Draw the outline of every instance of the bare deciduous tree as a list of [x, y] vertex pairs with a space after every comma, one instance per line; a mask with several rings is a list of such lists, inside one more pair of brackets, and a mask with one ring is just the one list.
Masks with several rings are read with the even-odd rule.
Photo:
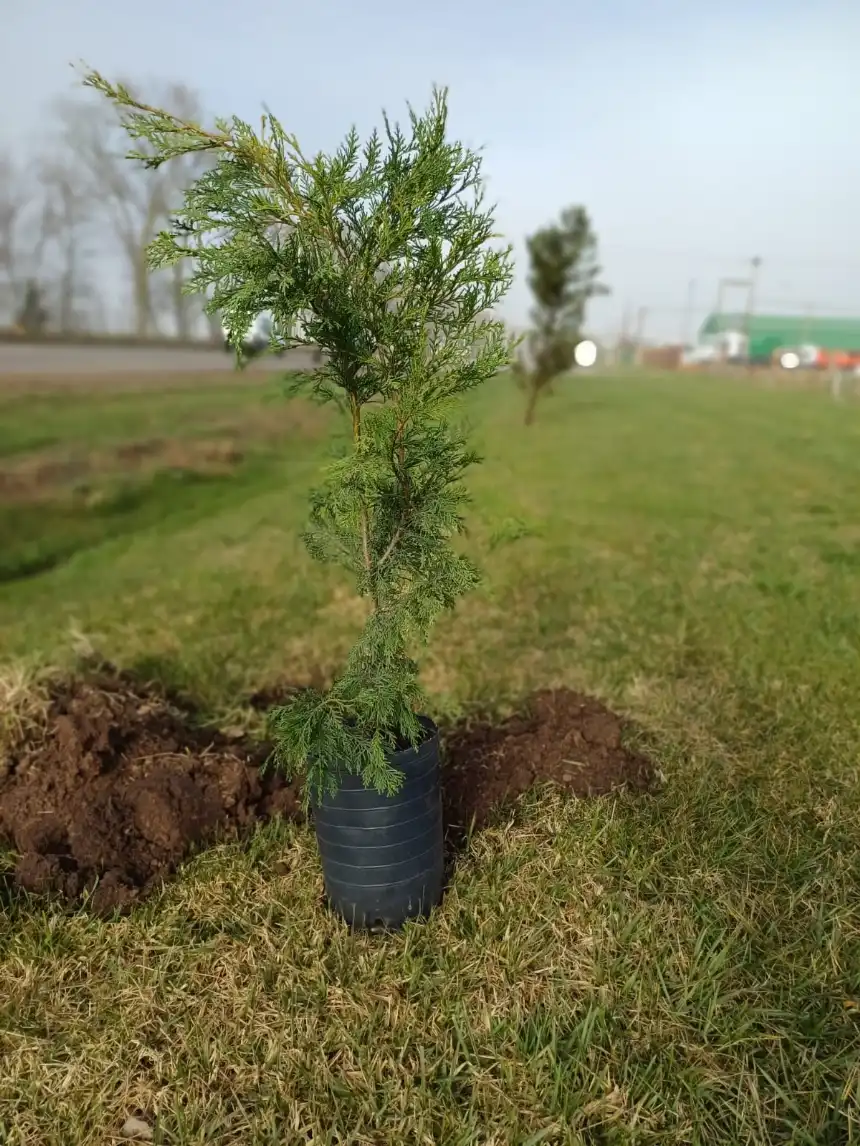
[[[83, 195], [103, 212], [128, 268], [132, 290], [135, 332], [142, 338], [158, 331], [158, 315], [168, 309], [178, 336], [189, 337], [200, 318], [200, 302], [182, 293], [186, 269], [167, 273], [169, 285], [157, 282], [148, 269], [145, 249], [158, 230], [166, 224], [172, 209], [180, 204], [183, 191], [201, 172], [206, 156], [189, 156], [185, 162], [155, 170], [127, 161], [128, 138], [114, 109], [85, 99], [69, 99], [57, 105], [68, 162], [74, 162]], [[186, 86], [173, 84], [162, 93], [164, 102], [181, 110], [186, 119], [200, 119], [199, 99]], [[146, 153], [147, 144], [139, 148]]]
[[44, 201], [44, 218], [47, 251], [46, 260], [52, 273], [55, 316], [58, 328], [63, 332], [70, 332], [91, 324], [95, 290], [87, 264], [89, 254], [88, 241], [93, 223], [94, 206], [78, 168], [52, 155], [39, 160], [37, 170]]
[[0, 155], [0, 311], [3, 321], [11, 321], [24, 303], [28, 287], [40, 277], [47, 234], [46, 222], [29, 173], [7, 156]]

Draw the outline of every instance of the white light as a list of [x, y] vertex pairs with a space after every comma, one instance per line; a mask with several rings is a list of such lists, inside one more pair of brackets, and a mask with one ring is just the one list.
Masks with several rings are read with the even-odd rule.
[[783, 368], [790, 370], [799, 367], [800, 363], [800, 357], [795, 351], [787, 351], [781, 355], [780, 363]]
[[594, 365], [597, 359], [598, 353], [596, 344], [591, 340], [585, 339], [576, 346], [574, 356], [576, 364], [581, 367], [589, 367]]

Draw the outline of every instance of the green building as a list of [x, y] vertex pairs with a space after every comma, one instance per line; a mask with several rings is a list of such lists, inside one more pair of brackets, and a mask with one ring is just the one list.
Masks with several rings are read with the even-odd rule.
[[815, 317], [811, 315], [791, 316], [756, 314], [749, 316], [742, 313], [711, 313], [700, 328], [699, 337], [701, 343], [711, 342], [723, 336], [732, 341], [749, 333], [749, 358], [753, 360], [770, 359], [776, 349], [812, 345], [824, 350], [852, 352], [860, 352], [860, 318]]

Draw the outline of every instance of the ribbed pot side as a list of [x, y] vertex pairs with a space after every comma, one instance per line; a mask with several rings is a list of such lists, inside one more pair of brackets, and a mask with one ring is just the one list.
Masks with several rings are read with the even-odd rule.
[[408, 919], [426, 916], [441, 899], [443, 887], [444, 852], [438, 730], [433, 721], [422, 715], [419, 719], [429, 735], [417, 749], [408, 748], [389, 754], [392, 765], [404, 774], [404, 781], [396, 796], [388, 797], [366, 788], [358, 776], [345, 776], [336, 795], [311, 802], [327, 897], [332, 908], [352, 926], [362, 929], [397, 929]]

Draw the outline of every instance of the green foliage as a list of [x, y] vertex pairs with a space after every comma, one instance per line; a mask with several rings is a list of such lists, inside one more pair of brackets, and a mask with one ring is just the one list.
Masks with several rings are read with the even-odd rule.
[[343, 770], [360, 774], [367, 785], [391, 793], [403, 779], [386, 760], [386, 750], [422, 738], [416, 713], [424, 703], [412, 650], [426, 640], [435, 618], [477, 583], [477, 569], [451, 545], [463, 527], [464, 471], [479, 460], [451, 420], [458, 398], [494, 375], [511, 358], [502, 323], [484, 318], [511, 285], [511, 250], [492, 248], [493, 216], [483, 203], [480, 157], [447, 137], [446, 92], [437, 90], [425, 115], [411, 113], [408, 133], [388, 121], [362, 145], [354, 129], [334, 154], [308, 158], [273, 115], [264, 115], [259, 132], [238, 119], [219, 121], [213, 132], [136, 101], [126, 89], [92, 73], [84, 81], [119, 105], [130, 137], [146, 141], [146, 150], [130, 153], [151, 168], [188, 153], [211, 152], [214, 162], [187, 191], [171, 232], [160, 234], [149, 250], [150, 265], [155, 269], [192, 257], [196, 267], [185, 289], [209, 294], [208, 311], [222, 311], [234, 345], [240, 343], [258, 312], [271, 311], [276, 346], [318, 345], [326, 356], [305, 387], [316, 401], [334, 403], [347, 414], [352, 434], [352, 450], [330, 462], [322, 486], [313, 494], [306, 546], [318, 561], [339, 563], [355, 575], [359, 593], [372, 601], [370, 619], [329, 692], [310, 691], [272, 713], [276, 762], [291, 775], [307, 770], [307, 792], [335, 791]]
[[575, 349], [581, 339], [587, 304], [591, 298], [608, 295], [608, 288], [598, 281], [601, 271], [597, 261], [597, 240], [585, 207], [578, 206], [563, 210], [559, 223], [541, 229], [527, 240], [530, 263], [528, 282], [535, 300], [532, 316], [533, 328], [526, 341], [526, 354], [517, 360], [514, 368], [516, 381], [529, 394], [525, 421], [532, 422], [538, 397], [551, 386], [552, 381], [575, 366]]
[[488, 548], [492, 551], [504, 545], [523, 539], [538, 536], [538, 531], [535, 526], [517, 517], [507, 518], [500, 522], [490, 535]]

